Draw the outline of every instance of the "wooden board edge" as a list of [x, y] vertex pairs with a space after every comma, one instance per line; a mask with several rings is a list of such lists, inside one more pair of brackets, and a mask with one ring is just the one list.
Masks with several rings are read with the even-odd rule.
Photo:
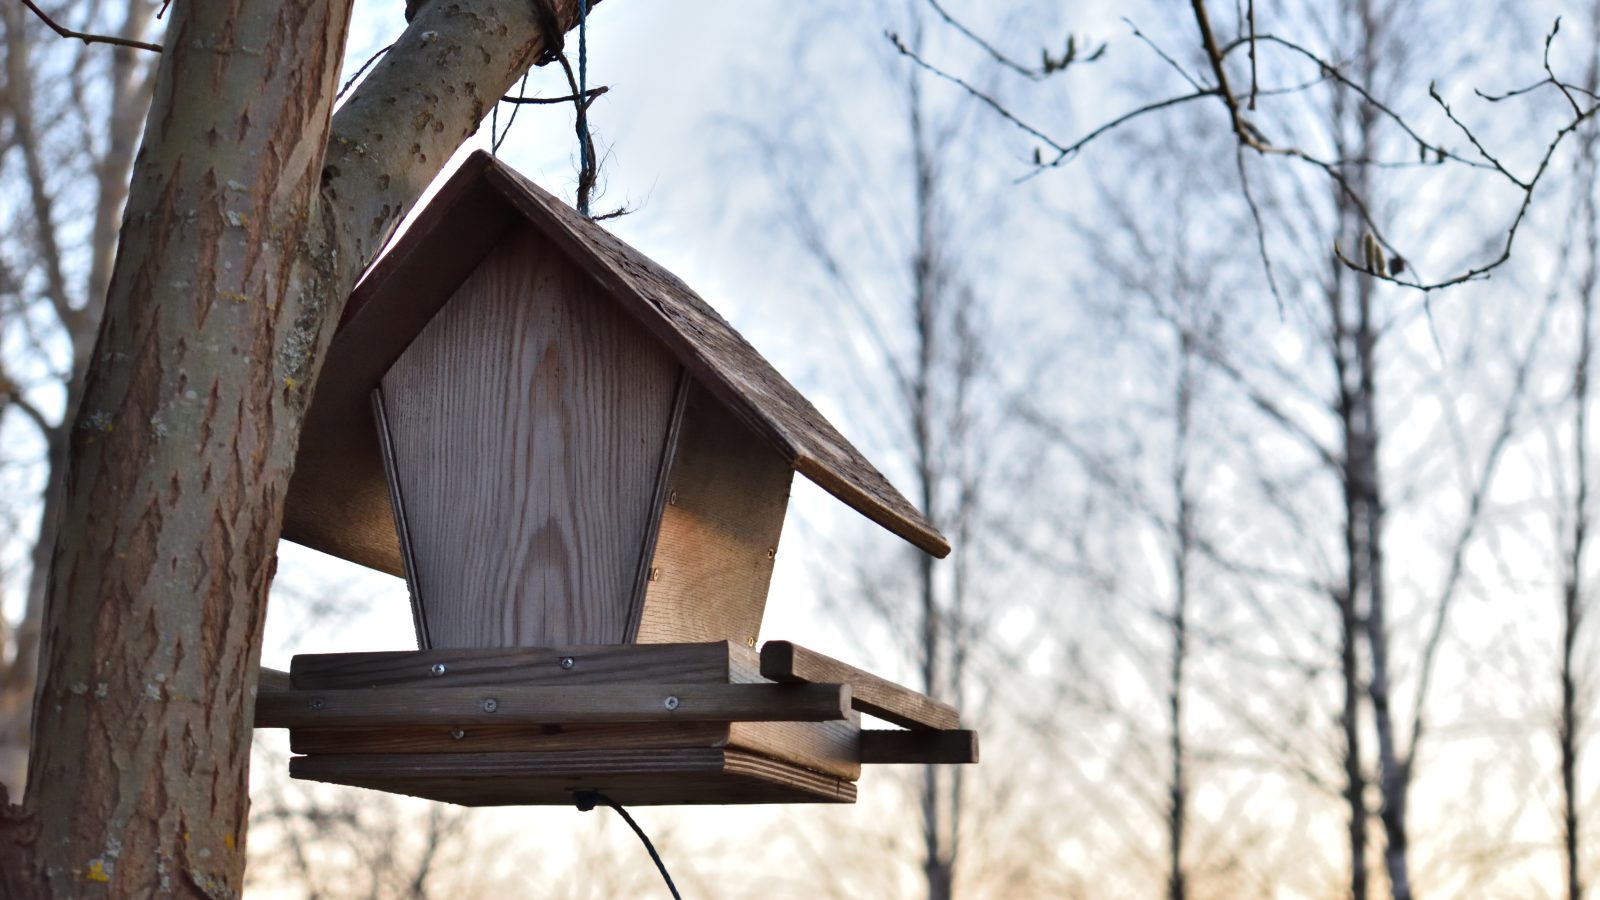
[[871, 729], [860, 732], [860, 761], [865, 765], [902, 764], [976, 764], [979, 760], [979, 743], [977, 731], [968, 730], [919, 730]]
[[624, 643], [636, 642], [642, 624], [646, 598], [662, 519], [668, 499], [669, 485], [687, 404], [695, 379], [680, 361], [678, 382], [675, 388], [667, 429], [664, 435], [644, 538], [641, 544], [628, 611]]

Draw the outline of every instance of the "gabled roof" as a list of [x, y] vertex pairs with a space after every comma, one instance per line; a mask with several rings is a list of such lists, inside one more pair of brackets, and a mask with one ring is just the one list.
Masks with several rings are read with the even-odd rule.
[[379, 441], [368, 406], [372, 389], [501, 236], [520, 221], [530, 224], [600, 284], [704, 386], [805, 476], [873, 521], [937, 557], [949, 553], [949, 542], [785, 379], [715, 311], [677, 277], [481, 150], [469, 158], [353, 293], [334, 338], [308, 414], [286, 506], [284, 537], [398, 575], [402, 564]]

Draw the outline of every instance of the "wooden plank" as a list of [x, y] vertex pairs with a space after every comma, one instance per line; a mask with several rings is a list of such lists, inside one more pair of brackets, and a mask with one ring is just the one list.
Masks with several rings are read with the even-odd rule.
[[674, 723], [642, 725], [589, 725], [497, 726], [360, 729], [295, 729], [290, 732], [291, 750], [301, 754], [439, 753], [704, 748], [724, 748], [757, 753], [812, 770], [855, 781], [860, 776], [861, 764], [858, 758], [859, 726], [846, 720], [826, 722]]
[[458, 289], [452, 300], [414, 340], [382, 380], [385, 404], [417, 572], [414, 579], [432, 647], [481, 647], [622, 642], [630, 626], [631, 589], [649, 526], [649, 502], [672, 408], [680, 365], [600, 288], [530, 228], [510, 232]]
[[265, 667], [261, 667], [258, 672], [257, 691], [270, 690], [289, 690], [292, 686], [291, 677], [288, 672]]
[[727, 746], [731, 724], [724, 722], [670, 722], [666, 723], [611, 725], [569, 725], [561, 724], [516, 726], [492, 725], [348, 729], [295, 728], [290, 733], [292, 752], [305, 754], [538, 752], [551, 751], [645, 749], [712, 748]]
[[391, 506], [402, 561], [417, 645], [422, 648], [429, 648], [432, 644], [427, 632], [427, 626], [416, 581], [417, 568], [411, 535], [407, 524], [399, 474], [394, 454], [392, 432], [381, 386], [371, 392], [371, 412], [383, 462], [385, 475], [390, 492]]
[[859, 669], [786, 641], [769, 641], [761, 648], [760, 669], [763, 676], [774, 681], [790, 683], [846, 683], [852, 686], [853, 708], [907, 728], [953, 730], [959, 726], [959, 713], [953, 707]]
[[860, 761], [864, 764], [971, 764], [979, 761], [979, 745], [977, 732], [968, 730], [951, 730], [945, 731], [871, 729], [860, 732]]
[[687, 403], [693, 387], [693, 377], [686, 369], [680, 368], [672, 409], [656, 473], [642, 552], [639, 556], [629, 603], [628, 629], [623, 642], [632, 643], [637, 641], [638, 624], [643, 610], [649, 585], [654, 573], [652, 556], [659, 537], [661, 520], [669, 498], [669, 480], [675, 459]]
[[773, 685], [642, 684], [550, 687], [505, 686], [258, 691], [255, 727], [363, 728], [367, 727], [445, 725], [609, 724], [696, 721], [826, 721], [848, 717], [851, 691], [847, 685]]
[[753, 754], [719, 748], [596, 752], [419, 754], [388, 756], [360, 755], [295, 757], [289, 762], [292, 777], [401, 793], [469, 806], [548, 805], [572, 806], [577, 791], [600, 791], [625, 806], [826, 802], [853, 803], [856, 789], [849, 781]]
[[792, 472], [788, 463], [698, 384], [690, 392], [668, 481], [667, 502], [663, 508], [636, 638], [640, 643], [723, 640], [753, 647], [760, 628], [789, 496]]
[[398, 576], [403, 568], [379, 446], [368, 410], [369, 395], [384, 373], [518, 217], [499, 195], [482, 180], [485, 160], [468, 159], [353, 292], [332, 342], [306, 417], [285, 505], [284, 538]]
[[[732, 647], [726, 642], [690, 644], [557, 646], [513, 648], [451, 649], [296, 655], [290, 663], [293, 686], [300, 689], [336, 689], [417, 686], [469, 686], [501, 684], [535, 686], [659, 683], [729, 683]], [[752, 652], [740, 646], [741, 682], [762, 681], [751, 665]], [[443, 672], [436, 675], [435, 666], [444, 666]]]

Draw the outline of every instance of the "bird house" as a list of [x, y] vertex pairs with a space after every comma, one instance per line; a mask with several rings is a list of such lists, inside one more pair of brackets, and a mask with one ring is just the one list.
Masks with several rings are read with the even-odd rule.
[[[781, 641], [755, 651], [793, 476], [797, 471], [872, 520], [936, 557], [950, 550], [944, 538], [809, 402], [682, 281], [485, 153], [463, 165], [351, 296], [308, 410], [282, 533], [291, 540], [407, 579], [418, 651], [297, 656], [288, 678], [262, 679], [257, 725], [291, 727], [293, 775], [468, 803], [570, 803], [575, 791], [592, 790], [633, 803], [850, 801], [862, 761], [971, 761], [976, 737], [957, 728], [955, 710], [857, 669]], [[860, 730], [862, 710], [908, 727], [907, 732]]]

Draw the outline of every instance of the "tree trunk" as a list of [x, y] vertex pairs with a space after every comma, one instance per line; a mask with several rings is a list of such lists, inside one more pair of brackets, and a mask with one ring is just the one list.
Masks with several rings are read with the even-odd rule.
[[[96, 195], [90, 239], [90, 269], [78, 305], [57, 305], [53, 312], [71, 347], [71, 365], [65, 386], [66, 399], [61, 420], [53, 426], [39, 425], [46, 447], [46, 482], [30, 567], [23, 618], [16, 629], [14, 658], [0, 679], [0, 783], [19, 789], [23, 785], [31, 725], [31, 702], [38, 670], [38, 651], [50, 564], [62, 502], [66, 466], [68, 425], [75, 418], [104, 306], [133, 159], [149, 103], [153, 69], [142, 51], [120, 46], [111, 50], [104, 151], [93, 160], [92, 174]], [[19, 21], [28, 14], [20, 8], [12, 8], [7, 24], [7, 50], [15, 69], [9, 72], [8, 86], [13, 104], [27, 107], [11, 110], [12, 117], [30, 121], [34, 116], [27, 36]], [[123, 22], [116, 34], [127, 39], [144, 39], [155, 9], [143, 0], [129, 0]], [[53, 232], [58, 223], [38, 220], [35, 227]], [[19, 139], [39, 140], [37, 135], [18, 135]]]
[[1194, 542], [1193, 503], [1189, 489], [1190, 426], [1194, 395], [1193, 384], [1195, 361], [1191, 338], [1186, 334], [1180, 336], [1179, 372], [1175, 387], [1176, 402], [1175, 407], [1176, 429], [1171, 483], [1177, 508], [1172, 556], [1174, 593], [1171, 615], [1171, 651], [1168, 693], [1170, 772], [1168, 786], [1168, 900], [1186, 900], [1188, 895], [1187, 878], [1184, 865], [1185, 831], [1188, 814], [1187, 756], [1184, 727], [1185, 672], [1188, 653], [1188, 630], [1191, 563]]
[[[144, 142], [136, 165], [103, 323], [70, 440], [69, 474], [49, 586], [27, 803], [0, 816], [0, 884], [10, 894], [236, 896], [241, 890], [253, 697], [267, 591], [301, 419], [344, 298], [363, 268], [453, 151], [543, 46], [533, 5], [505, 0], [459, 0], [426, 8], [328, 130], [351, 0], [236, 0], [174, 4]], [[563, 31], [576, 20], [575, 0], [556, 10]]]

